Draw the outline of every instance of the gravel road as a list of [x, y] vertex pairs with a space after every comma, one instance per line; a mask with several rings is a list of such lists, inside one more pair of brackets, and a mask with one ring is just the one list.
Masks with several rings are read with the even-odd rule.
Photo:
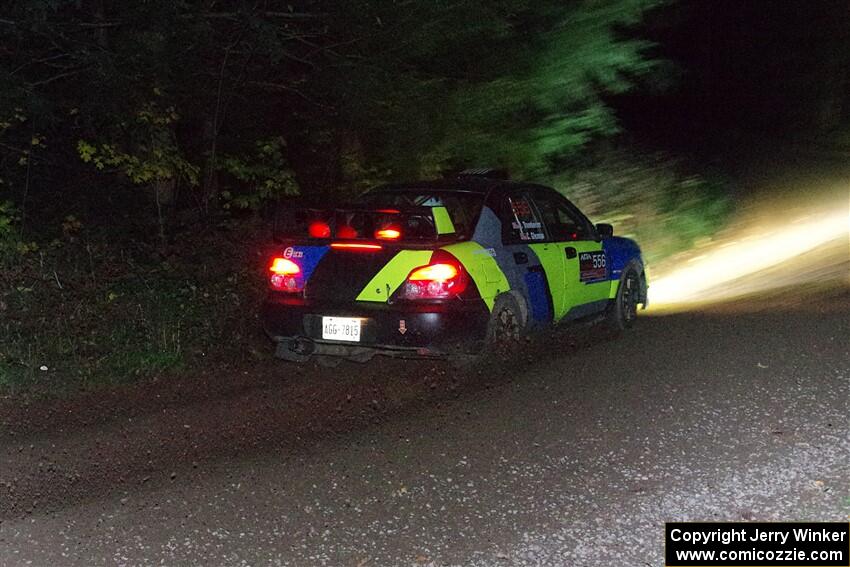
[[642, 317], [633, 331], [613, 339], [594, 329], [561, 330], [533, 341], [512, 361], [495, 361], [482, 372], [462, 375], [443, 364], [385, 360], [373, 365], [344, 364], [333, 370], [261, 362], [254, 368], [223, 368], [220, 374], [172, 384], [155, 382], [66, 401], [0, 401], [0, 565], [321, 565], [338, 566], [505, 565], [662, 565], [663, 522], [689, 520], [848, 520], [850, 499], [850, 289], [841, 286], [806, 295], [782, 292], [760, 300], [741, 300], [692, 312]]

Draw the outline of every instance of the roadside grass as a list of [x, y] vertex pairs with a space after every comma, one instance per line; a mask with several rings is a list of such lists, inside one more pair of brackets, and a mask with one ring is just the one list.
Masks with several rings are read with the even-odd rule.
[[65, 283], [63, 289], [45, 282], [9, 295], [7, 309], [22, 316], [4, 321], [3, 364], [0, 368], [0, 386], [15, 389], [30, 387], [38, 382], [50, 382], [54, 386], [120, 381], [130, 377], [144, 377], [182, 365], [184, 355], [181, 338], [182, 319], [200, 316], [195, 313], [187, 313], [172, 301], [174, 294], [171, 290], [134, 290], [118, 295], [111, 291], [104, 293], [98, 289], [69, 290]]
[[174, 235], [175, 244], [164, 249], [107, 232], [82, 231], [71, 241], [55, 240], [4, 265], [0, 288], [0, 392], [43, 391], [52, 395], [74, 389], [127, 382], [201, 367], [223, 356], [238, 359], [256, 351], [256, 306], [262, 294], [261, 265], [262, 244], [255, 225], [229, 224], [190, 234]]

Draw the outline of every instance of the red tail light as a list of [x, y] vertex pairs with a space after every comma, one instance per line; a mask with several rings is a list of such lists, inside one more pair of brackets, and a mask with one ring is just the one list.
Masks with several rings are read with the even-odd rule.
[[358, 236], [357, 231], [353, 228], [347, 225], [343, 225], [338, 227], [336, 233], [336, 237], [344, 239], [355, 238]]
[[411, 281], [448, 281], [456, 278], [459, 274], [458, 268], [452, 264], [439, 263], [418, 268], [411, 273], [408, 278]]
[[382, 240], [398, 240], [401, 236], [401, 232], [399, 229], [392, 227], [387, 227], [377, 230], [375, 233], [375, 238]]
[[276, 257], [272, 261], [269, 271], [271, 272], [270, 281], [270, 286], [273, 290], [292, 292], [300, 291], [300, 285], [297, 276], [301, 271], [300, 267], [294, 262], [287, 258]]
[[462, 293], [468, 288], [469, 276], [457, 260], [448, 252], [438, 251], [433, 254], [429, 265], [416, 268], [409, 275], [403, 287], [402, 296], [406, 299], [412, 300], [425, 299], [440, 299], [454, 297]]
[[374, 251], [381, 250], [383, 246], [376, 244], [346, 243], [331, 243], [331, 248], [334, 249], [350, 250], [369, 251]]
[[274, 258], [270, 267], [270, 271], [276, 274], [285, 275], [294, 275], [300, 273], [300, 267], [293, 261], [287, 258], [276, 257]]
[[309, 236], [312, 238], [316, 238], [320, 239], [329, 238], [331, 234], [331, 230], [329, 225], [325, 222], [321, 221], [315, 221], [310, 223], [308, 230]]

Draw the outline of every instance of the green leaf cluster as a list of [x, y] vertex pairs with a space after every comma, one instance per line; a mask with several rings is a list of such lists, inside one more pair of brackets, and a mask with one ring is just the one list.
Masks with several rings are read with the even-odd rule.
[[239, 156], [227, 156], [223, 158], [220, 167], [237, 181], [241, 182], [241, 186], [221, 192], [225, 208], [257, 209], [267, 201], [298, 194], [298, 187], [293, 173], [284, 155], [285, 141], [279, 137], [257, 142], [253, 153]]
[[15, 227], [16, 223], [20, 220], [20, 214], [18, 209], [11, 201], [5, 200], [0, 200], [0, 263], [5, 264], [18, 250], [21, 243], [18, 232]]
[[358, 0], [331, 3], [303, 0], [286, 3], [194, 2], [162, 0], [128, 3], [35, 0], [9, 5], [0, 28], [0, 38], [10, 54], [0, 62], [0, 132], [25, 119], [33, 128], [15, 127], [19, 150], [38, 147], [40, 157], [31, 164], [26, 154], [6, 160], [0, 147], [0, 177], [23, 175], [6, 167], [21, 159], [46, 178], [61, 170], [87, 185], [91, 167], [80, 168], [79, 159], [112, 179], [141, 185], [169, 180], [186, 189], [184, 206], [218, 204], [252, 209], [265, 200], [291, 193], [355, 192], [377, 181], [430, 176], [455, 167], [482, 165], [509, 167], [517, 176], [541, 178], [559, 173], [570, 158], [596, 140], [617, 133], [618, 125], [605, 97], [628, 90], [635, 80], [656, 68], [644, 42], [628, 32], [658, 0], [441, 0], [426, 2]]
[[16, 207], [9, 200], [0, 201], [0, 241], [4, 241], [12, 235], [14, 231], [13, 226], [14, 221], [18, 218], [18, 213]]
[[178, 144], [172, 125], [180, 118], [173, 106], [161, 110], [155, 102], [148, 102], [137, 111], [132, 122], [120, 124], [117, 133], [123, 143], [94, 143], [83, 140], [77, 141], [77, 150], [82, 161], [86, 163], [91, 163], [99, 170], [110, 168], [120, 171], [134, 184], [148, 184], [159, 181], [178, 180], [197, 186], [199, 178], [199, 168], [185, 158]]

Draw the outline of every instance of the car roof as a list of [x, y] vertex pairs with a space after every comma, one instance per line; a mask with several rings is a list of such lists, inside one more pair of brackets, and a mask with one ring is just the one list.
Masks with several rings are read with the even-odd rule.
[[470, 175], [463, 175], [436, 180], [418, 181], [386, 184], [372, 189], [367, 193], [382, 192], [438, 191], [445, 192], [462, 192], [486, 195], [495, 189], [505, 190], [515, 188], [534, 186], [534, 184]]

